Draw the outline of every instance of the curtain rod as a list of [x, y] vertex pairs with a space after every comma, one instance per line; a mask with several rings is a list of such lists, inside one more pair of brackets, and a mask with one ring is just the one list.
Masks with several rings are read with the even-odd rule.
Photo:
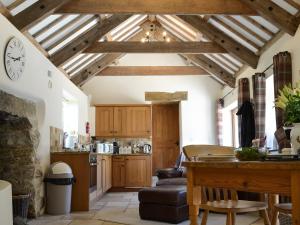
[[[223, 100], [235, 90], [237, 88], [234, 88], [224, 96], [221, 98], [219, 99]], [[271, 68], [273, 67], [271, 66], [275, 65], [273, 63], [267, 67], [262, 73], [265, 73], [267, 71]]]

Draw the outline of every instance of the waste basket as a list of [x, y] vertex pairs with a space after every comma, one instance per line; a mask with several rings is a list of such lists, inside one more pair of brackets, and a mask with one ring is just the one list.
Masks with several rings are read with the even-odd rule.
[[71, 209], [71, 204], [72, 186], [75, 181], [75, 179], [73, 175], [72, 170], [68, 164], [61, 162], [56, 162], [50, 166], [50, 168], [45, 180], [47, 184], [47, 213], [53, 215], [66, 214], [70, 213]]

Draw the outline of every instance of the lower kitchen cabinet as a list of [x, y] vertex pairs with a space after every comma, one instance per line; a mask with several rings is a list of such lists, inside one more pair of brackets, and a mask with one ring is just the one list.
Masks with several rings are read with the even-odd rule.
[[112, 162], [112, 186], [115, 187], [125, 187], [125, 157], [123, 156], [114, 156]]
[[97, 158], [97, 196], [101, 196], [101, 195], [109, 190], [112, 186], [112, 156], [102, 155], [98, 155]]
[[113, 164], [112, 168], [113, 174], [113, 187], [123, 187], [127, 188], [138, 187], [144, 187], [151, 186], [152, 181], [151, 170], [152, 170], [151, 163], [151, 155], [128, 155], [126, 156], [113, 156], [113, 161], [112, 159]]

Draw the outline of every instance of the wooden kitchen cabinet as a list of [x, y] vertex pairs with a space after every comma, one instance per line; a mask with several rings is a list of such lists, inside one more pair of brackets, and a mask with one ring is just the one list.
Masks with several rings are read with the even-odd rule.
[[102, 174], [102, 189], [103, 193], [107, 192], [112, 186], [112, 157], [110, 156], [103, 155], [102, 158], [101, 162]]
[[151, 136], [151, 108], [146, 106], [144, 107], [128, 107], [126, 117], [127, 121], [127, 136], [134, 137], [144, 137]]
[[95, 120], [96, 122], [95, 135], [98, 137], [146, 137], [146, 138], [151, 136], [151, 105], [134, 105], [130, 106], [122, 105], [113, 105], [109, 106], [96, 106], [96, 116]]
[[101, 196], [103, 193], [102, 177], [102, 157], [101, 155], [97, 155], [97, 197]]
[[115, 187], [125, 187], [125, 157], [123, 156], [114, 156], [112, 162], [112, 186]]
[[114, 108], [112, 107], [98, 107], [97, 106], [95, 116], [96, 114], [95, 123], [96, 124], [95, 131], [95, 135], [99, 137], [113, 137], [114, 135]]

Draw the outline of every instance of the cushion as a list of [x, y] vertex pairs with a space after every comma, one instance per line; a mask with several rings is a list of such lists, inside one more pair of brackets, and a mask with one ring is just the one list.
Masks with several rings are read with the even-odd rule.
[[159, 180], [156, 184], [156, 186], [174, 185], [179, 185], [186, 186], [187, 182], [187, 179], [183, 177], [179, 177], [181, 178], [171, 178]]

